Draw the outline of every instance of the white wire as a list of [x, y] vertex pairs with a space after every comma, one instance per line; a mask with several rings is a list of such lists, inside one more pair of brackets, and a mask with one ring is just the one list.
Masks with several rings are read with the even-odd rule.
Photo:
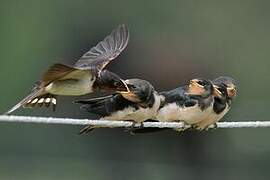
[[[19, 116], [18, 116], [17, 116], [0, 115], [0, 122], [8, 122], [29, 123], [33, 123], [52, 124], [56, 124], [77, 125], [92, 125], [102, 127], [108, 127], [112, 128], [117, 127], [131, 127], [133, 123], [129, 121], [120, 121], [98, 120], [76, 119], [67, 118], [63, 118], [43, 117]], [[237, 122], [218, 122], [217, 124], [217, 128], [253, 128], [266, 127], [270, 127], [270, 121], [241, 121]], [[169, 128], [183, 128], [188, 126], [183, 123], [179, 122], [144, 122], [143, 125], [145, 127]], [[142, 125], [138, 123], [134, 127], [138, 127]]]

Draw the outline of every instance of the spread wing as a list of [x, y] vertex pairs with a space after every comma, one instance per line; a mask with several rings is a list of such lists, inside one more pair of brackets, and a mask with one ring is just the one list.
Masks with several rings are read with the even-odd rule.
[[119, 25], [117, 29], [113, 30], [110, 35], [107, 36], [103, 41], [99, 42], [96, 46], [92, 48], [86, 53], [75, 63], [75, 67], [77, 68], [84, 69], [88, 69], [97, 68], [98, 72], [99, 72], [109, 63], [114, 59], [124, 50], [128, 43], [129, 39], [129, 33], [128, 28], [127, 26], [123, 24], [124, 25]]

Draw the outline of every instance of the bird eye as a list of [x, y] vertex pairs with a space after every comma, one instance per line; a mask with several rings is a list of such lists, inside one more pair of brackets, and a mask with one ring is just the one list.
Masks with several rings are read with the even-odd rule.
[[114, 86], [121, 86], [121, 83], [119, 82], [114, 82]]
[[132, 84], [128, 84], [128, 87], [132, 89], [135, 89], [136, 87], [136, 86]]
[[205, 83], [202, 81], [198, 81], [197, 83], [202, 86], [205, 86]]

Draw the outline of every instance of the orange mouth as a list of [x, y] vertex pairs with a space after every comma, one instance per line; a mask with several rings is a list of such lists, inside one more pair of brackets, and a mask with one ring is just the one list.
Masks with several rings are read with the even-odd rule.
[[131, 92], [121, 92], [120, 94], [126, 99], [133, 102], [141, 102], [141, 101], [137, 95], [133, 92], [129, 91]]
[[128, 87], [126, 82], [125, 81], [121, 79], [121, 82], [124, 84], [125, 88], [126, 91], [123, 91], [121, 90], [115, 92], [122, 94], [123, 93], [129, 93], [130, 91], [129, 87]]
[[235, 87], [233, 86], [229, 87], [227, 87], [227, 92], [229, 97], [235, 97], [237, 95], [237, 91]]
[[127, 91], [125, 92], [130, 92], [130, 90], [127, 85], [125, 81], [121, 79], [121, 80], [124, 84], [126, 88]]
[[189, 85], [188, 92], [187, 94], [192, 95], [202, 95], [205, 91], [204, 87], [202, 85], [198, 84], [196, 80], [191, 80]]

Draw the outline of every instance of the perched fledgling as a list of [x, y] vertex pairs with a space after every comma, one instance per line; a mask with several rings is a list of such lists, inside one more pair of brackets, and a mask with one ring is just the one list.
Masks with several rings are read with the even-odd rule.
[[230, 77], [222, 76], [220, 77], [215, 79], [211, 82], [214, 84], [214, 88], [221, 93], [214, 96], [214, 102], [213, 106], [212, 113], [210, 113], [209, 117], [199, 122], [195, 125], [197, 130], [203, 130], [208, 129], [208, 127], [217, 122], [228, 112], [231, 106], [232, 101], [236, 96], [237, 91], [236, 87], [236, 83], [234, 79]]
[[[144, 80], [138, 79], [129, 79], [125, 81], [130, 91], [128, 92], [123, 92], [109, 96], [94, 99], [86, 100], [80, 100], [75, 103], [83, 104], [81, 107], [82, 109], [91, 113], [99, 115], [101, 118], [99, 119], [110, 120], [128, 120], [133, 121], [137, 123], [141, 123], [148, 119], [153, 119], [156, 115], [157, 111], [160, 106], [161, 98], [152, 85], [148, 82]], [[79, 134], [85, 134], [89, 132], [95, 127], [91, 126], [87, 126], [81, 130]]]
[[196, 79], [192, 79], [188, 85], [177, 88], [173, 90], [160, 93], [164, 97], [164, 101], [163, 105], [159, 109], [157, 115], [155, 119], [159, 121], [164, 122], [178, 121], [183, 122], [192, 126], [198, 123], [208, 117], [212, 110], [214, 101], [214, 94], [219, 93], [214, 89], [213, 85], [210, 80], [200, 78]]
[[48, 107], [52, 104], [54, 110], [56, 105], [56, 95], [67, 96], [80, 96], [100, 90], [123, 91], [129, 91], [123, 80], [117, 75], [111, 72], [104, 70], [105, 66], [118, 56], [123, 51], [127, 45], [129, 40], [129, 32], [126, 25], [120, 25], [117, 29], [113, 30], [105, 39], [92, 48], [79, 59], [73, 66], [69, 66], [61, 64], [56, 64], [50, 67], [48, 71], [44, 73], [41, 79], [32, 90], [31, 94], [26, 97], [4, 114], [9, 114], [22, 106], [27, 107], [33, 107], [37, 105], [41, 106], [44, 105]]

